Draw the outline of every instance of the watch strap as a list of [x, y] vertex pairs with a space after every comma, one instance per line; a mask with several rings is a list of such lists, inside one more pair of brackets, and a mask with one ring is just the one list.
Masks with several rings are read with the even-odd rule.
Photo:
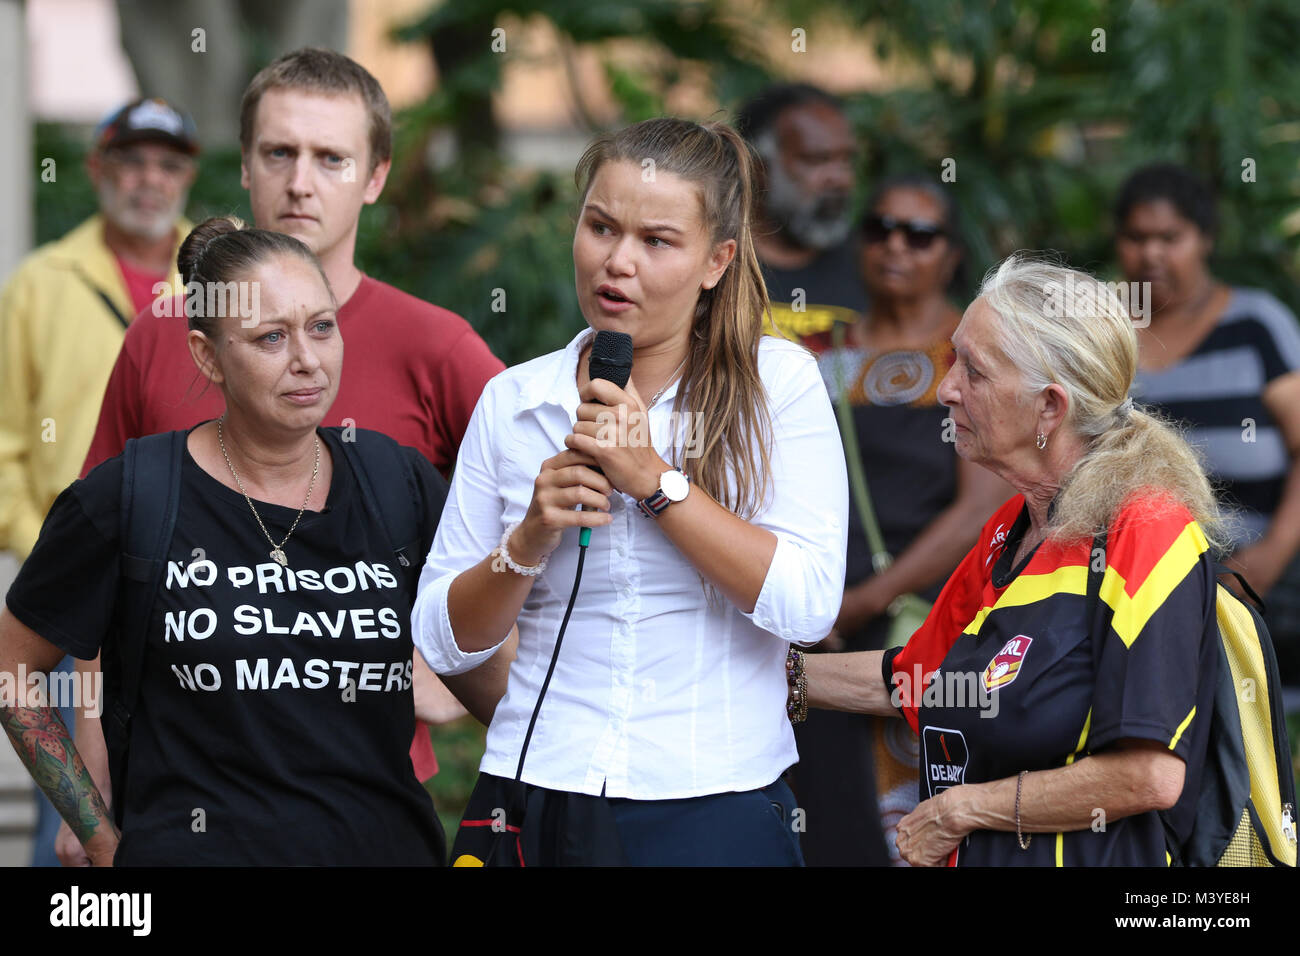
[[[644, 516], [655, 519], [673, 502], [665, 493], [662, 487], [646, 498], [638, 501], [638, 506]], [[684, 476], [685, 480], [689, 483], [689, 477], [685, 475], [680, 468], [673, 468]]]

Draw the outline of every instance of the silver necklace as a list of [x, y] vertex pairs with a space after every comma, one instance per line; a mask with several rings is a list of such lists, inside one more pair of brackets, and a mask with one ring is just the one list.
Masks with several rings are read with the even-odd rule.
[[287, 566], [287, 558], [282, 548], [296, 528], [310, 500], [319, 468], [320, 460], [320, 445], [318, 436], [314, 436], [315, 450], [315, 461], [305, 500], [289, 531], [281, 542], [277, 545], [267, 530], [250, 497], [244, 488], [227, 453], [224, 443], [222, 426], [224, 417], [217, 419], [218, 436], [220, 448], [233, 478], [248, 504], [264, 535], [273, 546], [269, 556], [282, 566]]
[[682, 362], [665, 383], [653, 396], [647, 406], [647, 411], [654, 406], [668, 388], [675, 380], [686, 364], [687, 359], [684, 358]]

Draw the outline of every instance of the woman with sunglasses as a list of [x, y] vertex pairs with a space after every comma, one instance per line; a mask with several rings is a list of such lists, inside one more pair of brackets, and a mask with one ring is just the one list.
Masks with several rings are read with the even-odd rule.
[[[852, 422], [853, 435], [844, 435], [847, 455], [855, 441], [871, 509], [893, 563], [882, 571], [873, 570], [873, 552], [857, 495], [851, 505], [845, 595], [835, 628], [825, 645], [827, 650], [878, 650], [884, 647], [891, 623], [890, 606], [902, 595], [917, 595], [930, 602], [972, 544], [984, 520], [1011, 492], [999, 479], [956, 456], [948, 413], [936, 397], [936, 389], [954, 360], [951, 337], [962, 315], [946, 295], [958, 277], [964, 255], [955, 203], [941, 184], [918, 174], [885, 180], [870, 197], [863, 226], [860, 265], [871, 306], [855, 323], [805, 342], [819, 354], [823, 378], [841, 414], [842, 428]], [[881, 865], [898, 859], [892, 834], [898, 820], [917, 804], [915, 739], [884, 721], [858, 714], [814, 710], [795, 730], [801, 759], [795, 771], [799, 799], [809, 818], [803, 848], [809, 865]], [[834, 828], [814, 823], [834, 818]]]

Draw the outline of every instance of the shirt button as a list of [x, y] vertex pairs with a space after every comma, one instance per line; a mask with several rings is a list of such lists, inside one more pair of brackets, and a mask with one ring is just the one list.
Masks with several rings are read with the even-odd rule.
[[618, 545], [616, 549], [617, 556], [624, 557], [626, 554], [626, 548], [622, 545]]

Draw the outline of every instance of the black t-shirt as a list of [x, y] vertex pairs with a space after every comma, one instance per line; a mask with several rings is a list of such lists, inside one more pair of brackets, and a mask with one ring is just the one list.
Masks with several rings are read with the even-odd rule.
[[[164, 581], [152, 611], [129, 753], [123, 821], [117, 865], [322, 865], [441, 864], [444, 841], [429, 795], [415, 779], [408, 752], [414, 729], [410, 616], [417, 578], [399, 564], [365, 507], [340, 443], [339, 428], [318, 430], [333, 455], [334, 472], [323, 511], [305, 513], [284, 547], [289, 567], [280, 568], [244, 497], [202, 470], [187, 452], [182, 467], [179, 511]], [[76, 657], [92, 659], [107, 639], [119, 598], [121, 457], [105, 462], [61, 494], [50, 511], [36, 546], [7, 595], [8, 607], [21, 622]], [[416, 477], [406, 483], [421, 517], [421, 554], [427, 553], [445, 497], [446, 483], [417, 451], [405, 448]], [[278, 543], [291, 526], [298, 510], [256, 501], [257, 511]]]
[[771, 303], [774, 323], [784, 334], [798, 338], [829, 330], [833, 321], [849, 321], [867, 310], [868, 298], [858, 265], [858, 244], [854, 236], [842, 243], [821, 253], [807, 265], [797, 269], [787, 270], [761, 263], [761, 269]]
[[[1011, 562], [1029, 522], [1019, 495], [998, 510], [943, 592], [931, 617], [888, 666], [903, 697], [903, 712], [920, 736], [920, 798], [924, 800], [954, 786], [1016, 777], [1020, 772], [1061, 768], [1128, 737], [1157, 741], [1185, 760], [1183, 795], [1167, 815], [1181, 841], [1190, 833], [1205, 760], [1217, 672], [1218, 636], [1214, 609], [1215, 583], [1204, 536], [1185, 510], [1140, 502], [1126, 508], [1111, 528], [1098, 621], [1089, 621], [1086, 592], [1091, 540], [1072, 546], [1043, 544], [1015, 568]], [[957, 865], [1165, 866], [1165, 833], [1157, 811], [1109, 819], [1100, 799], [1089, 828], [1033, 835], [1028, 850], [1019, 849], [1015, 832], [978, 830], [958, 846]], [[936, 668], [939, 676], [928, 685], [925, 678]], [[926, 688], [909, 700], [909, 688]]]
[[784, 269], [761, 263], [761, 269], [771, 301], [775, 303], [790, 303], [796, 296], [795, 289], [801, 289], [808, 304], [836, 306], [863, 313], [867, 306], [867, 294], [860, 273], [858, 261], [859, 246], [855, 238], [851, 238], [822, 252], [807, 265], [796, 269]]

